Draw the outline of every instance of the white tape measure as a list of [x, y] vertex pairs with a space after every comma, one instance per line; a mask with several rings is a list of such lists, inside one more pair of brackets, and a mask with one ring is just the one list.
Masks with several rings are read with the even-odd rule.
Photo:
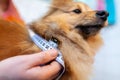
[[61, 76], [62, 76], [65, 71], [65, 66], [64, 61], [62, 55], [62, 54], [57, 48], [58, 45], [52, 41], [50, 40], [49, 42], [41, 37], [42, 36], [39, 36], [32, 31], [33, 30], [28, 29], [29, 33], [30, 36], [32, 40], [38, 47], [44, 51], [52, 49], [57, 49], [59, 54], [56, 59], [56, 60], [60, 65], [61, 63], [62, 68], [63, 67], [61, 72], [59, 76], [58, 76], [56, 80], [59, 80]]

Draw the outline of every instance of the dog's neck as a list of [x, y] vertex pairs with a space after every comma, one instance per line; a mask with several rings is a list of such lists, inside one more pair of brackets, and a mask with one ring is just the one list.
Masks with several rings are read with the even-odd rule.
[[[72, 80], [87, 80], [88, 78], [89, 77], [84, 77], [88, 74], [89, 76], [90, 71], [90, 67], [92, 67], [91, 65], [92, 61], [90, 60], [94, 60], [92, 58], [91, 52], [86, 52], [88, 48], [86, 47], [87, 48], [82, 47], [83, 43], [85, 46], [87, 44], [84, 44], [84, 41], [82, 44], [82, 40], [75, 44], [73, 40], [74, 39], [63, 37], [64, 36], [59, 36], [59, 37], [62, 41], [62, 47], [60, 47], [61, 53], [62, 51], [67, 66], [66, 67], [66, 72], [62, 79], [65, 80], [65, 77], [68, 76], [66, 80], [68, 80], [68, 78]], [[75, 34], [73, 38], [76, 37]], [[82, 45], [77, 45], [78, 43]], [[89, 54], [86, 54], [87, 53]], [[89, 70], [86, 70], [87, 69]]]
[[[68, 30], [63, 32], [64, 31], [60, 31], [61, 29], [57, 30], [52, 30], [51, 31], [50, 26], [44, 24], [36, 23], [32, 25], [31, 24], [32, 29], [40, 35], [44, 37], [45, 38], [52, 35], [52, 36], [56, 37], [61, 41], [61, 45], [59, 47], [60, 51], [64, 54], [63, 55], [65, 61], [66, 67], [66, 71], [62, 78], [60, 79], [65, 80], [72, 79], [73, 80], [86, 80], [89, 78], [85, 76], [88, 74], [88, 76], [91, 70], [93, 60], [94, 50], [91, 49], [90, 46], [87, 41], [84, 40], [80, 35], [75, 33]], [[59, 25], [63, 27], [60, 28], [65, 28], [65, 25], [63, 24]], [[65, 79], [66, 77], [67, 76], [68, 76], [67, 79]], [[64, 29], [62, 29], [62, 30], [66, 30]], [[39, 24], [41, 25], [38, 25]], [[89, 70], [86, 70], [87, 69]]]

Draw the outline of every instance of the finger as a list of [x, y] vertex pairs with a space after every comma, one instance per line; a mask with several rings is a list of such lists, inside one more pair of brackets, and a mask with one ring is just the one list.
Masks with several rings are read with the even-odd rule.
[[53, 60], [57, 57], [58, 53], [56, 50], [52, 49], [53, 50], [44, 51], [39, 53], [33, 54], [28, 56], [27, 61], [29, 62], [27, 62], [30, 66], [31, 64], [31, 68], [33, 66], [45, 64]]
[[[60, 71], [62, 67], [61, 66], [58, 62], [54, 61], [54, 62], [47, 66], [42, 67], [42, 72], [45, 72], [51, 80], [52, 80], [58, 76], [58, 74]], [[44, 75], [43, 74], [43, 76], [44, 76]]]
[[51, 64], [41, 67], [40, 66], [36, 67], [33, 68], [27, 71], [27, 73], [32, 73], [32, 77], [33, 76], [37, 78], [42, 80], [46, 80], [52, 78], [53, 78], [58, 74], [61, 69], [61, 67], [59, 63], [55, 61], [54, 60]]

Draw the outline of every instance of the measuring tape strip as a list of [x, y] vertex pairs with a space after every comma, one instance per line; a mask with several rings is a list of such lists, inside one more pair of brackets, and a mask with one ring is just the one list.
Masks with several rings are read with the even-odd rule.
[[29, 34], [33, 42], [40, 48], [44, 51], [52, 49], [57, 49], [58, 51], [58, 55], [56, 59], [56, 60], [60, 65], [61, 63], [62, 69], [62, 70], [59, 75], [56, 79], [57, 80], [59, 80], [61, 76], [62, 76], [65, 71], [65, 66], [64, 61], [62, 55], [62, 54], [57, 48], [57, 44], [52, 41], [49, 41], [49, 42], [41, 37], [42, 36], [39, 36], [32, 31], [33, 30], [28, 29]]

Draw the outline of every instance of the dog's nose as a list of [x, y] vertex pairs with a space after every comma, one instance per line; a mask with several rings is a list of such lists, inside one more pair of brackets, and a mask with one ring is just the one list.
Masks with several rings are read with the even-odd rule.
[[96, 14], [97, 17], [105, 21], [106, 21], [108, 16], [109, 16], [109, 13], [106, 11], [97, 11]]

